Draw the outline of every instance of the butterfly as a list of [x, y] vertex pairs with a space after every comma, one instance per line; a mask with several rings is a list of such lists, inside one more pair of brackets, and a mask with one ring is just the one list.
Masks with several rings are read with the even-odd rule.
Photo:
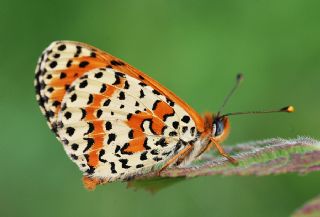
[[[133, 177], [155, 171], [159, 174], [168, 167], [186, 166], [212, 147], [215, 146], [220, 154], [236, 165], [237, 161], [224, 151], [220, 144], [227, 136], [229, 131], [229, 122], [228, 115], [213, 114], [209, 113], [202, 117], [175, 94], [144, 73], [128, 64], [122, 60], [92, 46], [83, 43], [70, 41], [57, 41], [50, 44], [44, 51], [38, 61], [35, 78], [35, 87], [37, 100], [50, 128], [62, 144], [66, 153], [82, 172], [84, 185], [89, 189], [94, 189], [96, 185], [117, 181], [126, 181]], [[281, 110], [289, 111], [288, 107]]]

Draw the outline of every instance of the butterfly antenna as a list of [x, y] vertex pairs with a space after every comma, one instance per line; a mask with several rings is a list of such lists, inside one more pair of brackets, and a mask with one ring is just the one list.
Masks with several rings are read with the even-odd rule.
[[236, 90], [239, 86], [241, 82], [243, 79], [243, 74], [239, 73], [240, 74], [237, 74], [236, 78], [236, 82], [234, 86], [229, 93], [225, 98], [223, 103], [218, 111], [217, 116], [218, 117], [219, 117], [222, 111], [232, 95], [233, 95]]
[[250, 114], [258, 114], [273, 113], [284, 112], [291, 113], [295, 111], [294, 107], [292, 106], [288, 106], [277, 110], [261, 111], [257, 111], [243, 112], [237, 112], [229, 113], [222, 115], [222, 117], [227, 116], [237, 115]]

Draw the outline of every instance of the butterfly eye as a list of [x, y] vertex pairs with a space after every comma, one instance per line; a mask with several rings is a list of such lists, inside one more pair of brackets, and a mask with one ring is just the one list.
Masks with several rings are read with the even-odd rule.
[[212, 131], [212, 135], [215, 136], [216, 130], [216, 125], [217, 124], [213, 123]]
[[215, 137], [216, 137], [222, 134], [224, 129], [224, 124], [222, 119], [215, 119], [213, 125], [212, 135]]

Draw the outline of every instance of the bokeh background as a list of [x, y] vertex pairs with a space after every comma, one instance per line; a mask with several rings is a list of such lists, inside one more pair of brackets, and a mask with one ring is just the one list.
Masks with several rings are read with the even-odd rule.
[[127, 190], [125, 184], [117, 183], [98, 188], [93, 192], [88, 192], [82, 186], [80, 173], [74, 164], [67, 158], [62, 147], [48, 128], [36, 102], [33, 81], [37, 58], [45, 47], [53, 40], [74, 40], [89, 43], [125, 60], [148, 74], [170, 89], [201, 113], [218, 109], [234, 82], [235, 73], [244, 72], [245, 80], [226, 108], [225, 112], [279, 108], [288, 104], [295, 105], [297, 112], [293, 114], [279, 114], [232, 117], [232, 132], [226, 144], [230, 144], [275, 137], [293, 138], [302, 135], [319, 138], [320, 74], [320, 2], [316, 0], [249, 0], [235, 1], [201, 0], [195, 1], [173, 0], [73, 1], [60, 0], [56, 1], [22, 1], [0, 0], [0, 113], [1, 117], [0, 198], [0, 216], [79, 216], [140, 216], [173, 216], [262, 217], [266, 216], [280, 217], [287, 216], [304, 202], [319, 193], [319, 172], [303, 176], [294, 174], [268, 177], [201, 177], [181, 182], [154, 195], [141, 191]]

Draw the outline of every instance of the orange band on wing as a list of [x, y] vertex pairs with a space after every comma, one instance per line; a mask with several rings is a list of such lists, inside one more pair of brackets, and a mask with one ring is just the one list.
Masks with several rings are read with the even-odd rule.
[[162, 101], [158, 101], [160, 102], [156, 104], [156, 106], [155, 110], [153, 110], [156, 116], [163, 120], [164, 120], [167, 115], [173, 115], [174, 113], [174, 112], [173, 108], [166, 103]]
[[144, 144], [145, 138], [145, 136], [141, 136], [143, 137], [140, 137], [136, 139], [130, 141], [129, 144], [128, 148], [125, 149], [126, 152], [130, 152], [134, 153], [136, 152], [140, 152], [144, 150], [145, 150]]
[[103, 146], [104, 139], [104, 135], [96, 135], [92, 137], [94, 138], [94, 144], [91, 149], [94, 150], [89, 153], [89, 160], [88, 165], [96, 168], [99, 163], [99, 158], [98, 153]]
[[[73, 58], [71, 62], [69, 68], [67, 65], [65, 69], [56, 71], [56, 73], [60, 73], [60, 77], [52, 79], [48, 84], [48, 86], [55, 87], [63, 87], [63, 89], [53, 90], [52, 94], [50, 98], [61, 103], [64, 96], [66, 92], [66, 87], [70, 86], [73, 81], [81, 76], [88, 71], [96, 68], [105, 67], [105, 63], [101, 61], [94, 61], [95, 59], [91, 57], [81, 57], [77, 58]], [[60, 111], [60, 107], [55, 110], [55, 111], [56, 116], [59, 111]], [[66, 76], [61, 76], [62, 72]], [[89, 63], [87, 64], [82, 64], [81, 66], [81, 63]]]
[[133, 114], [127, 122], [128, 126], [133, 130], [133, 137], [134, 139], [129, 142], [129, 146], [128, 147], [125, 151], [132, 152], [137, 152], [145, 150], [144, 143], [146, 137], [143, 131], [144, 130], [142, 127], [144, 121], [149, 121], [151, 125], [150, 130], [156, 135], [161, 135], [165, 125], [159, 118], [155, 118], [152, 114], [146, 112], [142, 112], [138, 114]]

